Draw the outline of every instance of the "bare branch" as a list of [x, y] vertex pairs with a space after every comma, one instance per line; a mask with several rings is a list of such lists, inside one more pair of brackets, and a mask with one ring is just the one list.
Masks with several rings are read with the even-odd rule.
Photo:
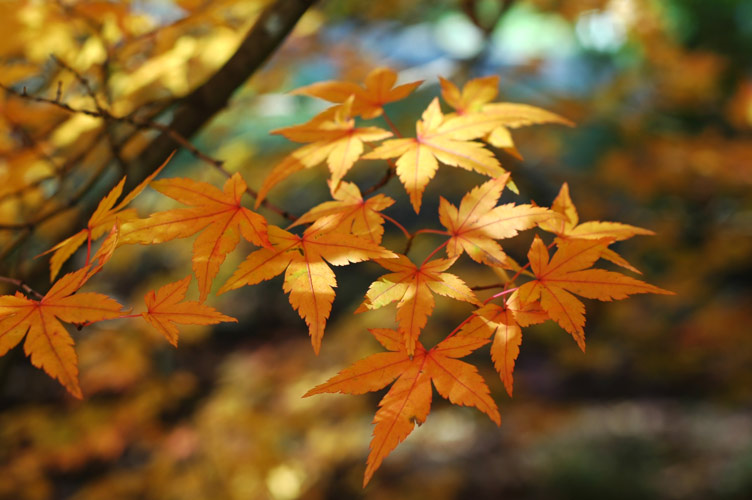
[[[119, 154], [125, 141], [121, 142], [116, 141], [112, 134], [111, 125], [117, 122], [125, 123], [139, 130], [157, 130], [168, 136], [176, 143], [185, 149], [196, 158], [205, 162], [215, 168], [228, 178], [233, 175], [224, 168], [224, 161], [212, 157], [201, 151], [187, 139], [169, 126], [152, 120], [137, 119], [130, 115], [122, 116], [117, 116], [97, 104], [97, 111], [75, 108], [61, 101], [31, 95], [26, 92], [19, 92], [0, 83], [0, 87], [8, 93], [23, 99], [27, 99], [36, 102], [51, 104], [71, 113], [78, 113], [101, 118], [105, 121], [104, 132], [107, 137], [111, 152], [121, 168], [127, 172], [130, 170], [124, 159]], [[263, 200], [261, 204], [281, 216], [289, 220], [297, 220], [296, 216], [272, 204], [267, 200]], [[255, 199], [259, 196], [256, 191], [247, 186], [246, 190], [250, 196]], [[84, 81], [87, 81], [73, 70], [63, 66]], [[8, 225], [0, 225], [0, 229], [9, 229]], [[26, 226], [29, 224], [25, 223], [14, 227]], [[87, 83], [87, 92], [92, 92]], [[91, 93], [91, 97], [96, 101], [96, 97]]]
[[13, 285], [18, 289], [23, 291], [26, 295], [32, 295], [41, 300], [44, 296], [38, 292], [33, 289], [21, 280], [3, 276], [0, 276], [0, 282], [4, 282], [9, 283]]

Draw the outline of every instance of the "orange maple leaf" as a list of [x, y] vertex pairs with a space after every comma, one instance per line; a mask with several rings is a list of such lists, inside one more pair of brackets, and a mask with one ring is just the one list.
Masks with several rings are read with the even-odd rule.
[[337, 188], [333, 190], [333, 183], [330, 179], [329, 184], [332, 196], [336, 200], [324, 202], [313, 208], [297, 219], [290, 227], [315, 222], [320, 232], [332, 231], [343, 232], [363, 238], [377, 244], [381, 243], [384, 230], [383, 226], [384, 220], [379, 212], [392, 205], [395, 201], [387, 196], [378, 194], [364, 201], [359, 189], [356, 184], [347, 182], [340, 182]]
[[326, 160], [330, 171], [334, 188], [362, 155], [364, 142], [371, 142], [381, 140], [392, 135], [392, 133], [377, 127], [356, 128], [350, 109], [353, 100], [347, 100], [344, 104], [325, 111], [304, 124], [276, 130], [271, 133], [282, 135], [295, 142], [311, 143], [294, 151], [273, 168], [260, 188], [256, 202], [256, 208], [273, 187], [290, 175], [303, 169], [315, 167]]
[[453, 265], [456, 259], [436, 259], [417, 266], [404, 255], [400, 255], [395, 259], [376, 261], [383, 267], [394, 272], [382, 276], [371, 284], [366, 294], [366, 299], [358, 312], [368, 309], [375, 310], [398, 300], [396, 317], [403, 337], [407, 352], [410, 356], [414, 353], [417, 340], [435, 305], [433, 293], [476, 304], [480, 304], [471, 289], [456, 275], [443, 272]]
[[267, 237], [267, 223], [264, 217], [241, 205], [241, 196], [248, 189], [240, 174], [236, 173], [225, 183], [223, 191], [207, 183], [184, 178], [173, 178], [153, 182], [152, 187], [163, 194], [191, 207], [158, 212], [145, 219], [138, 220], [124, 226], [122, 238], [128, 243], [155, 244], [190, 236], [203, 230], [194, 242], [192, 259], [194, 272], [198, 280], [201, 303], [205, 300], [211, 288], [212, 283], [226, 257], [239, 243], [240, 235], [257, 246], [271, 246]]
[[325, 328], [335, 296], [336, 279], [334, 273], [327, 263], [338, 266], [379, 258], [384, 259], [395, 258], [395, 254], [367, 240], [346, 234], [331, 232], [320, 234], [315, 226], [311, 226], [300, 237], [275, 226], [269, 225], [269, 238], [273, 246], [252, 252], [222, 287], [218, 294], [247, 285], [255, 284], [272, 278], [285, 271], [283, 289], [289, 296], [290, 303], [308, 325], [314, 351], [318, 354]]
[[32, 300], [21, 294], [0, 296], [0, 357], [18, 344], [25, 335], [24, 350], [33, 365], [44, 370], [48, 375], [56, 379], [74, 396], [80, 399], [82, 395], [78, 379], [78, 363], [73, 339], [60, 321], [76, 324], [98, 321], [120, 317], [123, 313], [122, 306], [114, 300], [102, 294], [96, 293], [76, 293], [90, 277], [100, 270], [114, 244], [110, 244], [113, 238], [109, 237], [103, 244], [104, 250], [93, 258], [98, 262], [96, 266], [87, 266], [79, 270], [65, 275], [54, 283], [48, 292], [39, 300]]
[[394, 87], [397, 79], [397, 73], [390, 68], [380, 67], [371, 71], [365, 78], [365, 88], [352, 82], [332, 81], [320, 82], [296, 89], [292, 94], [305, 95], [316, 97], [335, 103], [342, 103], [353, 97], [352, 113], [367, 119], [375, 118], [383, 113], [383, 105], [404, 99], [423, 82], [421, 81], [412, 82]]
[[487, 130], [485, 125], [467, 120], [462, 117], [445, 118], [440, 109], [438, 98], [434, 98], [416, 125], [416, 138], [389, 139], [374, 150], [362, 157], [366, 159], [387, 159], [399, 157], [396, 161], [396, 172], [408, 193], [415, 212], [419, 212], [423, 193], [427, 184], [434, 176], [440, 162], [447, 165], [459, 167], [493, 177], [501, 176], [504, 172], [494, 154], [480, 143], [470, 140], [482, 136]]
[[492, 266], [498, 266], [506, 263], [507, 257], [501, 247], [495, 240], [516, 236], [520, 232], [558, 215], [545, 208], [526, 205], [507, 204], [495, 206], [508, 180], [510, 174], [505, 174], [500, 177], [489, 181], [473, 189], [463, 197], [458, 209], [442, 197], [440, 198], [439, 217], [441, 222], [447, 229], [450, 239], [446, 247], [447, 255], [452, 259], [466, 252], [475, 261]]
[[177, 346], [179, 330], [174, 323], [183, 324], [208, 325], [223, 322], [237, 322], [237, 319], [222, 314], [212, 307], [195, 301], [184, 301], [187, 290], [192, 277], [188, 276], [182, 280], [164, 285], [158, 290], [148, 292], [144, 298], [147, 310], [140, 315], [164, 335], [171, 344]]
[[495, 333], [491, 349], [492, 360], [509, 396], [513, 395], [513, 374], [522, 339], [522, 327], [544, 322], [549, 317], [537, 302], [521, 305], [516, 291], [506, 301], [505, 305], [488, 304], [475, 311], [472, 319], [460, 330], [459, 334], [480, 337], [487, 337]]
[[126, 180], [126, 176], [103, 198], [90, 218], [86, 228], [60, 242], [42, 255], [53, 252], [50, 262], [50, 279], [54, 280], [63, 265], [84, 242], [88, 242], [90, 251], [92, 242], [100, 237], [106, 232], [112, 228], [114, 224], [121, 224], [137, 218], [135, 209], [124, 209], [159, 173], [167, 164], [174, 155], [174, 151], [156, 170], [145, 179], [115, 206], [116, 201], [121, 195]]
[[[613, 241], [625, 240], [636, 235], [654, 235], [654, 231], [622, 223], [612, 222], [590, 221], [578, 224], [579, 220], [576, 208], [571, 199], [568, 184], [564, 183], [561, 188], [551, 207], [554, 212], [559, 213], [562, 217], [541, 221], [538, 226], [544, 230], [555, 234], [562, 239], [594, 239], [609, 238]], [[601, 257], [629, 270], [640, 273], [636, 268], [610, 248], [605, 248]]]
[[674, 293], [618, 273], [599, 269], [586, 269], [593, 265], [601, 256], [605, 247], [610, 243], [610, 239], [567, 240], [559, 242], [557, 251], [550, 260], [547, 248], [537, 234], [527, 255], [536, 279], [522, 285], [518, 291], [520, 301], [524, 304], [539, 300], [542, 308], [552, 319], [573, 336], [581, 350], [585, 350], [584, 326], [585, 322], [585, 306], [573, 294], [605, 301], [625, 298], [629, 295], [641, 293], [672, 294]]
[[554, 113], [530, 105], [513, 103], [490, 103], [498, 94], [499, 76], [489, 76], [474, 79], [467, 82], [461, 91], [452, 82], [440, 77], [441, 91], [443, 99], [461, 116], [466, 120], [484, 129], [485, 141], [498, 148], [502, 149], [519, 158], [521, 157], [514, 144], [509, 128], [516, 128], [529, 125], [547, 123], [556, 123], [572, 126], [572, 122]]
[[428, 351], [418, 342], [413, 356], [406, 351], [401, 333], [388, 329], [376, 329], [370, 331], [389, 352], [378, 353], [358, 361], [324, 383], [315, 387], [306, 393], [304, 397], [325, 393], [337, 393], [358, 394], [379, 390], [397, 379], [381, 401], [373, 421], [375, 426], [366, 468], [363, 485], [367, 484], [386, 456], [411, 433], [416, 422], [420, 424], [425, 421], [430, 411], [432, 395], [431, 382], [441, 396], [459, 406], [472, 406], [487, 414], [496, 424], [500, 425], [500, 416], [496, 405], [490, 396], [488, 387], [474, 366], [456, 359], [466, 356], [476, 349], [488, 343], [488, 336], [468, 335], [460, 334], [447, 338]]

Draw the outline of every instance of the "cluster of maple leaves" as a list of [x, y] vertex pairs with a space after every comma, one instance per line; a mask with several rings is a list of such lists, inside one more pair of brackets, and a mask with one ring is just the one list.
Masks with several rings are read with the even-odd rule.
[[[124, 179], [101, 201], [86, 228], [51, 248], [51, 290], [35, 299], [20, 293], [0, 297], [0, 356], [26, 338], [23, 348], [33, 364], [61, 382], [72, 395], [82, 398], [73, 339], [61, 322], [82, 326], [109, 319], [141, 317], [177, 346], [179, 324], [211, 324], [235, 320], [204, 304], [222, 263], [243, 237], [257, 247], [218, 290], [218, 294], [271, 279], [284, 272], [283, 288], [292, 306], [307, 324], [314, 351], [318, 354], [335, 295], [336, 277], [331, 267], [371, 260], [388, 271], [369, 286], [359, 312], [381, 308], [396, 302], [396, 329], [374, 329], [370, 331], [387, 351], [364, 358], [305, 394], [335, 393], [363, 394], [393, 384], [379, 404], [364, 480], [365, 485], [383, 460], [429, 414], [433, 387], [453, 404], [477, 407], [499, 425], [500, 414], [475, 366], [459, 359], [491, 342], [491, 359], [510, 396], [513, 388], [513, 373], [522, 338], [521, 328], [551, 319], [569, 332], [584, 351], [585, 307], [576, 296], [602, 300], [622, 299], [633, 293], [671, 293], [623, 274], [591, 267], [600, 259], [638, 271], [609, 247], [614, 242], [651, 231], [615, 222], [580, 222], [565, 183], [550, 208], [527, 204], [497, 204], [504, 189], [518, 190], [486, 143], [518, 155], [508, 129], [538, 123], [569, 123], [557, 115], [528, 105], [490, 102], [497, 96], [498, 77], [472, 79], [461, 89], [441, 78], [442, 98], [455, 112], [444, 114], [436, 97], [417, 121], [415, 137], [403, 137], [384, 113], [384, 105], [406, 98], [421, 82], [395, 86], [397, 74], [381, 67], [368, 74], [364, 87], [348, 82], [321, 82], [295, 91], [327, 100], [335, 104], [304, 124], [274, 132], [304, 145], [284, 158], [269, 174], [256, 196], [256, 209], [276, 183], [297, 172], [327, 162], [332, 199], [309, 210], [286, 229], [274, 225], [240, 202], [248, 187], [239, 173], [232, 174], [222, 189], [183, 177], [153, 181], [161, 167], [116, 205], [123, 192]], [[77, 291], [106, 264], [116, 247], [127, 244], [155, 244], [196, 235], [192, 256], [193, 273], [198, 281], [199, 301], [184, 300], [191, 276], [146, 294], [144, 311], [135, 315], [107, 295]], [[420, 211], [424, 191], [441, 163], [477, 172], [491, 178], [465, 194], [457, 208], [441, 197], [438, 218], [443, 230], [426, 228], [412, 234], [383, 212], [396, 201], [380, 193], [365, 198], [356, 184], [342, 180], [360, 159], [384, 159], [404, 186], [415, 213]], [[419, 339], [435, 306], [435, 294], [476, 305], [477, 309], [433, 348], [425, 348]], [[503, 270], [507, 278], [501, 291], [482, 303], [460, 276], [447, 272], [463, 254], [481, 265]], [[381, 245], [387, 220], [411, 238], [423, 233], [440, 234], [446, 240], [420, 263]], [[505, 253], [499, 241], [536, 227], [555, 236], [549, 246], [536, 234], [528, 254], [528, 262], [521, 266]], [[185, 206], [140, 217], [128, 204], [148, 185]], [[88, 248], [85, 267], [55, 280], [64, 263], [85, 243]], [[383, 116], [390, 129], [356, 126], [356, 118], [369, 121]], [[106, 235], [97, 252], [92, 255], [92, 242]]]

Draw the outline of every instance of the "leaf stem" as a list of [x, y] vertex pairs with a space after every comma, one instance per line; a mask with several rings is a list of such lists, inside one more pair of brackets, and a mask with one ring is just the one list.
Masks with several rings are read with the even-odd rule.
[[134, 318], [140, 317], [143, 315], [140, 313], [136, 313], [132, 314], [124, 315], [113, 318], [109, 318], [91, 321], [83, 323], [77, 325], [79, 329], [86, 327], [98, 322], [105, 321], [121, 319]]
[[445, 339], [445, 340], [452, 337], [453, 336], [466, 324], [470, 321], [471, 321], [475, 315], [476, 314], [472, 313], [464, 320], [453, 330], [449, 333]]
[[484, 301], [484, 305], [497, 298], [508, 294], [512, 293], [520, 288], [521, 287], [514, 287], [516, 288], [506, 289], [503, 291], [496, 294], [495, 294]]
[[447, 240], [435, 249], [426, 257], [421, 265], [421, 267], [425, 265], [434, 255], [442, 249], [448, 244], [449, 240]]
[[90, 261], [91, 253], [92, 237], [92, 233], [90, 228], [89, 227], [87, 234], [88, 234], [87, 239], [87, 253], [86, 257], [85, 266], [89, 265]]
[[390, 222], [400, 229], [407, 239], [410, 240], [414, 237], [405, 227], [396, 220], [393, 218], [385, 214], [381, 213], [380, 215], [386, 220]]
[[419, 229], [421, 230], [417, 230], [414, 234], [416, 236], [419, 234], [436, 234], [444, 236], [448, 236], [450, 234], [446, 231], [430, 229]]
[[[396, 172], [396, 164], [390, 159], [385, 159], [389, 167], [385, 173], [382, 178], [373, 185], [361, 191], [361, 194], [364, 196], [373, 192], [383, 187], [395, 176]], [[365, 142], [365, 146], [372, 150], [376, 149], [370, 144]]]
[[[526, 269], [530, 267], [531, 263], [529, 261], [527, 264], [519, 269], [515, 275], [504, 284], [504, 291], [494, 295], [483, 302], [484, 305], [489, 303], [493, 299], [510, 294], [519, 289], [519, 287], [512, 288], [508, 288], [524, 271]], [[452, 337], [454, 335], [476, 315], [472, 313], [453, 330], [449, 333], [445, 339]], [[472, 290], [479, 290], [493, 288], [502, 285], [499, 284], [493, 285], [477, 287], [473, 287]], [[555, 241], [549, 244], [547, 248], [550, 249], [555, 245]], [[449, 241], [448, 239], [444, 246]]]
[[404, 137], [403, 136], [389, 117], [386, 112], [382, 106], [382, 116], [389, 127], [396, 137], [400, 138]]

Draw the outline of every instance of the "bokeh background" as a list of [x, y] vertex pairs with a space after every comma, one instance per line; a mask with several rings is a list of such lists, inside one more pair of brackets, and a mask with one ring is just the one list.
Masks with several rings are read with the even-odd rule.
[[[503, 415], [500, 429], [478, 412], [436, 400], [428, 420], [387, 459], [366, 490], [360, 488], [374, 410], [381, 395], [300, 397], [304, 392], [353, 361], [379, 350], [366, 329], [392, 322], [393, 308], [352, 316], [377, 266], [362, 264], [338, 270], [339, 290], [320, 357], [313, 355], [304, 325], [281, 290], [281, 278], [211, 299], [211, 303], [240, 321], [215, 328], [186, 328], [175, 350], [157, 333], [136, 322], [107, 323], [75, 333], [86, 400], [75, 401], [15, 349], [0, 360], [0, 499], [334, 499], [339, 498], [752, 499], [752, 40], [752, 2], [741, 0], [503, 0], [355, 2], [324, 0], [305, 15], [290, 38], [193, 141], [258, 188], [266, 172], [295, 146], [268, 131], [304, 121], [323, 108], [323, 103], [286, 93], [295, 87], [326, 79], [360, 80], [374, 67], [386, 64], [400, 71], [401, 81], [427, 80], [413, 97], [386, 109], [402, 131], [409, 132], [421, 111], [438, 92], [437, 74], [461, 84], [473, 77], [499, 74], [501, 100], [534, 104], [576, 121], [576, 128], [544, 126], [514, 131], [523, 160], [498, 152], [527, 198], [548, 205], [566, 181], [583, 220], [615, 220], [651, 229], [657, 234], [624, 242], [617, 249], [654, 284], [677, 292], [675, 297], [641, 296], [614, 303], [587, 302], [587, 354], [580, 353], [570, 336], [551, 323], [526, 329], [516, 371], [514, 399], [507, 397], [484, 349], [476, 357]], [[11, 0], [0, 3], [0, 81], [54, 98], [58, 80], [64, 101], [83, 108], [92, 103], [74, 79], [49, 60], [54, 53], [94, 82], [107, 82], [109, 106], [120, 115], [140, 109], [169, 109], [170, 100], [186, 94], [225, 62], [267, 1], [148, 0], [121, 2]], [[100, 134], [101, 121], [0, 93], [0, 217], [15, 222], [51, 196], [96, 174], [103, 189], [90, 192], [93, 201], [121, 174]], [[146, 291], [187, 274], [192, 246], [180, 241], [149, 249], [122, 248], [92, 287], [136, 305]], [[49, 221], [17, 244], [18, 231], [0, 231], [4, 270], [22, 276], [39, 263], [30, 259], [70, 233], [75, 210]], [[455, 201], [481, 178], [441, 168], [425, 194], [421, 220], [413, 215], [398, 182], [383, 191], [401, 201], [386, 213], [415, 227], [431, 227], [439, 193]], [[321, 168], [285, 182], [270, 195], [274, 203], [297, 214], [328, 197]], [[183, 151], [161, 176], [189, 176], [219, 185], [222, 176]], [[428, 334], [448, 332], [468, 314], [465, 307], [440, 300]], [[122, 158], [132, 159], [153, 136], [143, 132], [122, 147]], [[152, 190], [135, 203], [142, 213], [169, 205]], [[471, 266], [458, 272], [476, 285], [494, 281]], [[246, 256], [246, 247], [230, 256], [219, 282]], [[504, 246], [513, 255], [523, 255], [529, 238]], [[36, 187], [18, 193], [12, 188], [21, 174]], [[383, 171], [375, 164], [356, 180], [368, 183]], [[59, 167], [90, 147], [83, 159], [66, 170]], [[397, 232], [387, 235], [386, 245], [401, 246]]]

